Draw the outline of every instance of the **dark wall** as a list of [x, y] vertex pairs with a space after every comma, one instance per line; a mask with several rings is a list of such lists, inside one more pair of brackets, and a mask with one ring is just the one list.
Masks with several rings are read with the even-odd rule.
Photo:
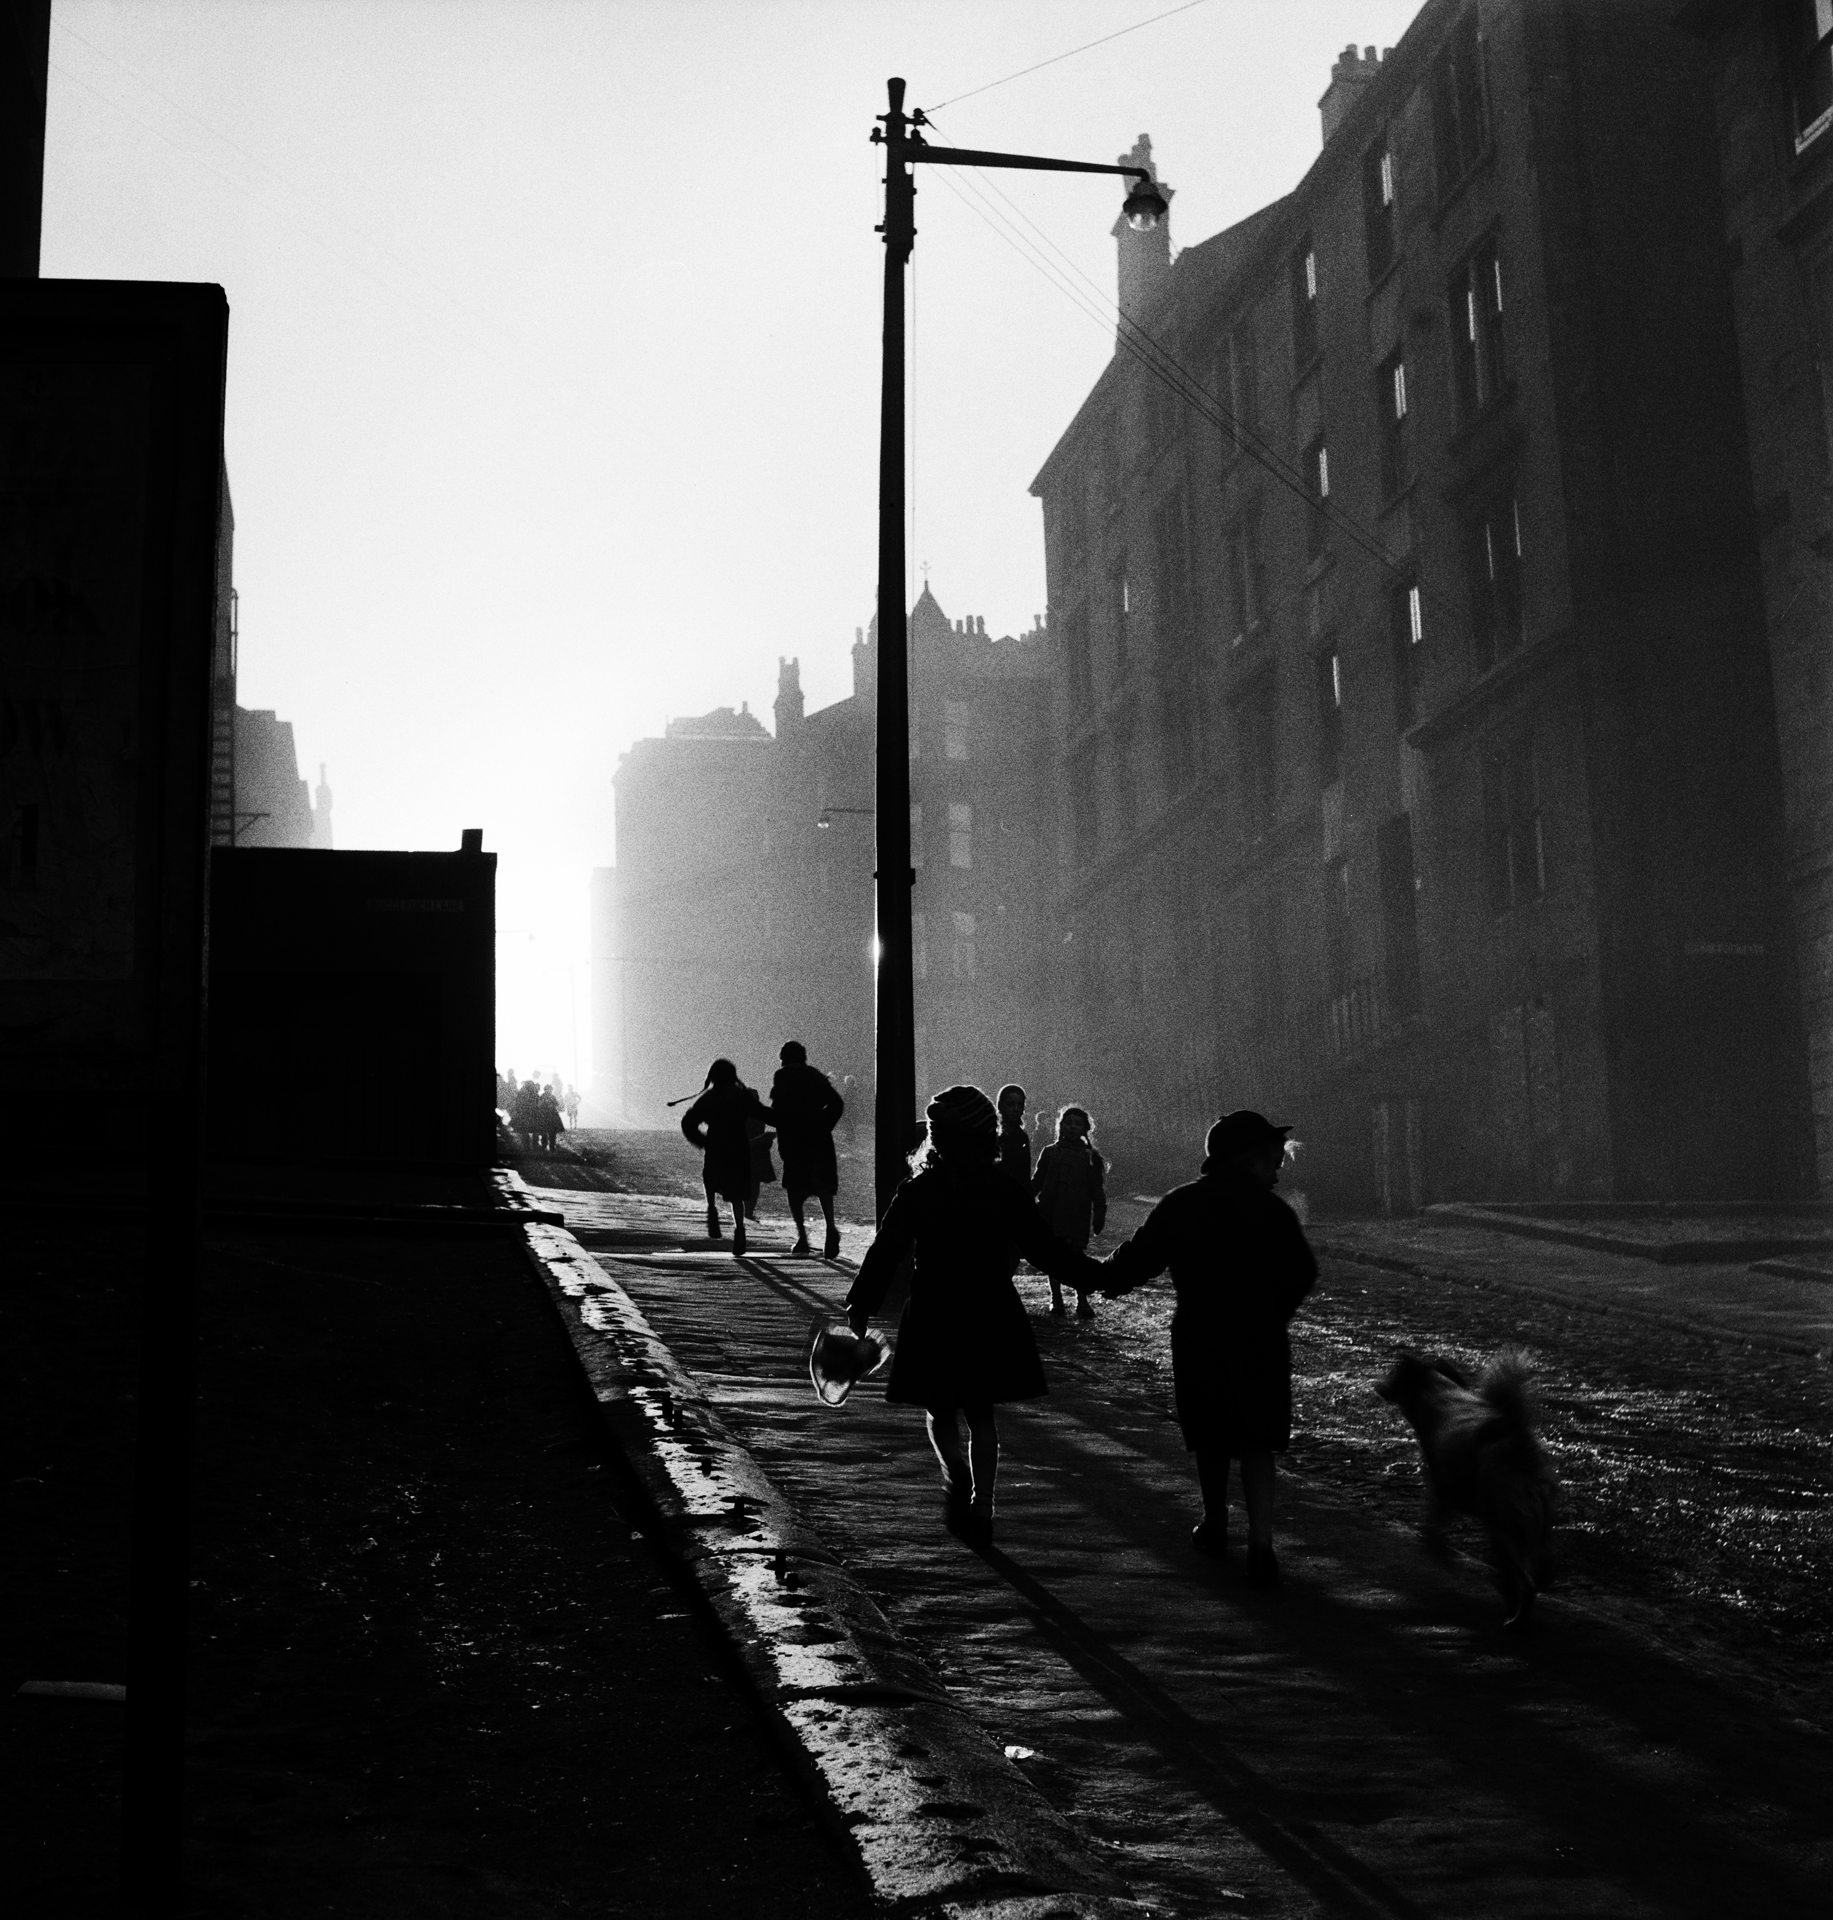
[[487, 1165], [494, 1155], [494, 854], [219, 848], [212, 853], [209, 1097], [209, 1150], [217, 1158], [296, 1163]]
[[50, 0], [0, 0], [0, 277], [34, 278], [39, 274]]
[[1572, 605], [1587, 678], [1587, 773], [1597, 860], [1598, 957], [1618, 1197], [1794, 1194], [1809, 1181], [1806, 1079], [1784, 883], [1781, 769], [1728, 276], [1709, 79], [1704, 51], [1653, 7], [1544, 7], [1529, 15], [1543, 40], [1535, 68], [1567, 79], [1538, 98], [1541, 178], [1571, 244], [1548, 252], [1553, 350], [1575, 376], [1563, 384], [1561, 441], [1572, 528]]

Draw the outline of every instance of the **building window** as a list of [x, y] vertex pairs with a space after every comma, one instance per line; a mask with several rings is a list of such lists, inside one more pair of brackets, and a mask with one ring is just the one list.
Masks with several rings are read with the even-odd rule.
[[17, 891], [37, 891], [39, 880], [40, 833], [40, 807], [38, 803], [22, 803], [15, 806], [13, 826], [5, 848], [8, 884]]
[[1335, 784], [1341, 777], [1342, 740], [1342, 672], [1339, 650], [1333, 645], [1316, 658], [1316, 689], [1318, 721], [1319, 782], [1325, 786]]
[[1315, 561], [1325, 552], [1328, 541], [1329, 523], [1327, 507], [1330, 496], [1330, 469], [1328, 446], [1321, 435], [1307, 447], [1304, 458], [1304, 472], [1310, 500], [1307, 516], [1307, 560]]
[[973, 864], [972, 830], [973, 826], [973, 810], [971, 805], [963, 803], [950, 803], [948, 807], [949, 857], [951, 867], [971, 868]]
[[1403, 811], [1382, 824], [1376, 835], [1382, 912], [1387, 997], [1390, 1009], [1399, 1018], [1420, 1011], [1420, 976], [1417, 925], [1417, 882], [1410, 815]]
[[1071, 701], [1086, 704], [1093, 699], [1092, 675], [1086, 611], [1079, 607], [1064, 622], [1064, 642], [1065, 664], [1069, 692]]
[[951, 974], [954, 979], [971, 981], [977, 977], [977, 965], [975, 941], [975, 918], [973, 914], [956, 910], [952, 915]]
[[1074, 856], [1078, 865], [1085, 867], [1094, 864], [1098, 851], [1098, 815], [1095, 762], [1093, 752], [1089, 750], [1078, 756], [1068, 769], [1068, 795]]
[[1232, 642], [1238, 644], [1261, 625], [1265, 608], [1264, 578], [1261, 559], [1259, 510], [1257, 505], [1249, 508], [1230, 528], [1225, 539], [1225, 557], [1228, 574], [1228, 616]]
[[1450, 282], [1450, 298], [1454, 369], [1460, 420], [1470, 420], [1502, 392], [1508, 380], [1503, 331], [1503, 281], [1494, 240], [1486, 242], [1471, 255]]
[[1113, 686], [1116, 690], [1125, 679], [1131, 653], [1131, 627], [1134, 608], [1133, 588], [1128, 574], [1126, 557], [1122, 554], [1109, 576], [1110, 621], [1113, 635], [1114, 665]]
[[968, 757], [968, 721], [969, 709], [967, 703], [945, 699], [943, 703], [944, 727], [944, 754], [947, 759], [965, 761]]
[[1381, 478], [1384, 498], [1392, 499], [1411, 479], [1409, 435], [1409, 403], [1407, 367], [1403, 353], [1397, 350], [1378, 368], [1376, 394], [1381, 443]]
[[1257, 434], [1259, 417], [1257, 351], [1252, 321], [1249, 317], [1241, 321], [1229, 334], [1226, 342], [1223, 391], [1230, 422], [1229, 443], [1235, 451], [1241, 451]]
[[1281, 896], [1277, 888], [1270, 886], [1249, 902], [1247, 931], [1253, 1020], [1263, 1032], [1278, 1028], [1285, 1000], [1285, 980], [1281, 950], [1283, 946]]
[[1195, 771], [1195, 692], [1187, 683], [1171, 683], [1163, 693], [1161, 736], [1167, 797], [1173, 797], [1181, 793], [1191, 784]]
[[1130, 837], [1135, 830], [1137, 815], [1136, 803], [1137, 799], [1130, 732], [1116, 734], [1111, 742], [1110, 758], [1114, 821], [1117, 836], [1122, 840]]
[[1476, 670], [1484, 671], [1519, 647], [1523, 633], [1522, 546], [1518, 501], [1512, 491], [1493, 502], [1470, 526], [1468, 558]]
[[1240, 757], [1244, 786], [1243, 798], [1246, 817], [1252, 832], [1264, 832], [1272, 825], [1276, 808], [1278, 764], [1277, 755], [1277, 697], [1274, 676], [1270, 670], [1260, 674], [1243, 695], [1238, 712]]
[[1790, 0], [1786, 45], [1795, 113], [1795, 144], [1798, 151], [1833, 123], [1833, 0]]
[[1162, 651], [1187, 636], [1189, 625], [1189, 591], [1188, 534], [1184, 497], [1180, 491], [1166, 498], [1156, 514], [1154, 529], [1157, 565], [1157, 643]]
[[1403, 732], [1413, 725], [1416, 717], [1418, 671], [1418, 650], [1423, 641], [1422, 595], [1416, 579], [1406, 578], [1391, 588], [1389, 604], [1389, 628], [1394, 674], [1396, 728]]
[[1314, 245], [1308, 236], [1300, 244], [1292, 258], [1291, 269], [1291, 288], [1293, 323], [1293, 357], [1295, 378], [1317, 358], [1319, 351], [1318, 314], [1318, 263]]
[[928, 976], [928, 957], [925, 914], [919, 912], [912, 915], [912, 953], [913, 979], [924, 982]]
[[913, 869], [920, 869], [924, 864], [923, 811], [921, 804], [913, 803], [910, 807], [910, 864]]
[[1484, 870], [1486, 901], [1490, 915], [1498, 917], [1524, 902], [1542, 897], [1546, 887], [1545, 851], [1535, 763], [1530, 741], [1522, 739], [1496, 749], [1485, 759], [1483, 768]]
[[1455, 24], [1433, 68], [1431, 79], [1432, 111], [1439, 194], [1442, 198], [1453, 190], [1487, 149], [1489, 138], [1488, 107], [1476, 7], [1472, 5]]
[[1353, 929], [1350, 908], [1350, 875], [1347, 861], [1338, 859], [1328, 863], [1326, 869], [1326, 956], [1332, 992], [1342, 992], [1350, 979], [1353, 951]]
[[1363, 183], [1368, 270], [1371, 281], [1379, 279], [1392, 264], [1395, 253], [1396, 220], [1394, 159], [1385, 135], [1364, 154]]

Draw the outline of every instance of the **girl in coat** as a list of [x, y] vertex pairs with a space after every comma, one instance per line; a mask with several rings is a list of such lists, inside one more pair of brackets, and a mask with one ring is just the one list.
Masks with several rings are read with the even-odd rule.
[[1199, 1553], [1225, 1554], [1229, 1463], [1238, 1459], [1248, 1526], [1247, 1580], [1269, 1585], [1278, 1577], [1271, 1528], [1276, 1454], [1288, 1449], [1291, 1427], [1291, 1359], [1287, 1325], [1315, 1282], [1318, 1267], [1295, 1214], [1275, 1193], [1290, 1128], [1274, 1126], [1256, 1112], [1240, 1109], [1210, 1128], [1201, 1179], [1167, 1193], [1135, 1234], [1104, 1263], [1105, 1292], [1118, 1296], [1170, 1269], [1177, 1302], [1170, 1333], [1177, 1411], [1186, 1446], [1195, 1456], [1205, 1514], [1191, 1536]]
[[[1086, 1288], [1101, 1270], [1050, 1232], [1029, 1197], [997, 1169], [998, 1123], [993, 1105], [978, 1087], [956, 1085], [937, 1095], [928, 1109], [928, 1147], [918, 1167], [896, 1192], [847, 1298], [849, 1322], [862, 1335], [906, 1257], [914, 1254], [914, 1269], [886, 1391], [887, 1401], [921, 1406], [945, 1485], [944, 1524], [972, 1546], [990, 1545], [998, 1454], [996, 1403], [1042, 1397], [1048, 1390], [1029, 1322], [1011, 1278], [1020, 1254], [1058, 1280]], [[969, 1435], [965, 1455], [958, 1426], [963, 1419]]]
[[[1105, 1180], [1106, 1161], [1091, 1145], [1092, 1121], [1085, 1108], [1068, 1105], [1060, 1114], [1056, 1141], [1042, 1150], [1030, 1188], [1046, 1221], [1059, 1238], [1078, 1251], [1085, 1249], [1091, 1237], [1104, 1229], [1106, 1215]], [[1051, 1278], [1052, 1314], [1061, 1315], [1065, 1310], [1061, 1285]], [[1093, 1318], [1093, 1305], [1086, 1290], [1078, 1289], [1078, 1318]]]
[[764, 1123], [769, 1117], [754, 1091], [740, 1081], [734, 1062], [721, 1058], [710, 1065], [703, 1092], [682, 1116], [682, 1132], [691, 1145], [703, 1152], [703, 1181], [706, 1193], [708, 1239], [721, 1238], [718, 1203], [721, 1198], [732, 1204], [734, 1214], [733, 1253], [741, 1257], [745, 1250], [745, 1213], [754, 1189], [750, 1122]]

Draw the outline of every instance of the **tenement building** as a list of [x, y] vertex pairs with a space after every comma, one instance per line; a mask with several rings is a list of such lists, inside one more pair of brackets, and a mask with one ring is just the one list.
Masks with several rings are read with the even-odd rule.
[[[747, 711], [670, 724], [663, 739], [638, 742], [616, 772], [616, 865], [595, 881], [594, 1009], [605, 1076], [599, 1099], [635, 1124], [664, 1124], [663, 1103], [697, 1087], [712, 1057], [727, 1054], [750, 1083], [766, 1089], [783, 1039], [799, 1037], [836, 1081], [851, 1076], [857, 1120], [870, 1123], [873, 1077], [876, 631], [855, 636], [851, 696], [808, 713], [797, 660], [780, 659], [773, 736]], [[1047, 699], [1044, 632], [994, 639], [977, 616], [951, 622], [926, 587], [910, 613], [911, 830], [918, 1088], [926, 1091], [966, 1077], [987, 1084], [1037, 1074], [1046, 1019], [1050, 876]]]
[[1682, 17], [1700, 35], [1713, 63], [1731, 292], [1740, 353], [1764, 596], [1778, 709], [1787, 822], [1787, 864], [1806, 1025], [1819, 1189], [1833, 1196], [1833, 488], [1833, 73], [1833, 9], [1823, 0], [1694, 0]]
[[1054, 935], [1076, 959], [1071, 1031], [1093, 1103], [1127, 1128], [1157, 1127], [1190, 1159], [1206, 1115], [1245, 1103], [1299, 1125], [1307, 1186], [1339, 1203], [1407, 1208], [1446, 1197], [1673, 1199], [1800, 1192], [1807, 1176], [1806, 1086], [1782, 854], [1782, 783], [1704, 58], [1669, 4], [1430, 0], [1391, 52], [1345, 50], [1322, 100], [1324, 151], [1291, 195], [1172, 260], [1167, 233], [1121, 228], [1118, 351], [1034, 482], [1044, 505], [1059, 833]]

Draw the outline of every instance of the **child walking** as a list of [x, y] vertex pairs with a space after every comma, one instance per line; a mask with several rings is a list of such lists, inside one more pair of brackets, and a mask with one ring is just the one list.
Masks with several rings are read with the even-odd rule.
[[[1040, 1152], [1031, 1188], [1045, 1222], [1066, 1245], [1079, 1252], [1085, 1250], [1092, 1236], [1104, 1230], [1106, 1216], [1105, 1161], [1092, 1144], [1092, 1119], [1084, 1107], [1065, 1106], [1058, 1120], [1057, 1140]], [[1078, 1286], [1077, 1318], [1093, 1318], [1094, 1309], [1087, 1288]], [[1060, 1283], [1051, 1275], [1052, 1315], [1066, 1312]]]
[[[999, 1446], [995, 1404], [1044, 1396], [1049, 1391], [1028, 1320], [1011, 1278], [1019, 1255], [1081, 1290], [1098, 1282], [1103, 1269], [1052, 1234], [1027, 1194], [998, 1169], [998, 1115], [983, 1090], [962, 1084], [938, 1093], [927, 1110], [928, 1145], [914, 1173], [897, 1189], [847, 1298], [849, 1323], [862, 1335], [906, 1256], [914, 1255], [912, 1279], [886, 1390], [886, 1401], [924, 1407], [927, 1434], [944, 1476], [946, 1527], [974, 1547], [990, 1545]], [[965, 1454], [959, 1430], [963, 1420], [969, 1437]]]

